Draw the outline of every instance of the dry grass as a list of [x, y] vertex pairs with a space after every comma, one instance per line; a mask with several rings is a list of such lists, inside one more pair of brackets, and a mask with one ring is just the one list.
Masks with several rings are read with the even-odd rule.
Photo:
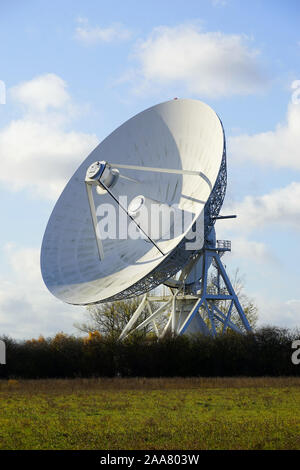
[[196, 377], [188, 378], [176, 377], [174, 378], [100, 378], [52, 379], [30, 380], [0, 380], [0, 392], [8, 391], [22, 393], [56, 393], [95, 392], [103, 390], [121, 391], [126, 390], [169, 390], [215, 388], [231, 389], [232, 388], [265, 388], [274, 387], [278, 388], [293, 387], [300, 387], [300, 377], [236, 377], [232, 378], [224, 377], [207, 378], [203, 377], [195, 378]]

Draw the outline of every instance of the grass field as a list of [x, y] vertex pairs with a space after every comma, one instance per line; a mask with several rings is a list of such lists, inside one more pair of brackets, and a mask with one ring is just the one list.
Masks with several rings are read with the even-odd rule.
[[184, 449], [300, 449], [300, 378], [243, 378], [139, 379], [121, 379], [99, 379], [0, 381], [0, 449], [146, 449]]

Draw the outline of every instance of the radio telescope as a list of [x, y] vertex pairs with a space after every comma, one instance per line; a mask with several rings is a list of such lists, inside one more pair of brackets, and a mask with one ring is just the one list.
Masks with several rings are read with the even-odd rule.
[[[121, 334], [120, 340], [132, 332], [150, 326], [159, 338], [169, 331], [176, 334], [200, 333], [213, 336], [229, 328], [239, 332], [250, 331], [250, 326], [220, 258], [231, 249], [230, 241], [216, 240], [214, 225], [217, 219], [232, 217], [219, 215], [224, 199], [227, 179], [225, 134], [220, 119], [209, 106], [197, 100], [175, 99], [149, 108], [125, 122], [96, 147], [80, 166], [67, 184], [56, 204], [46, 227], [41, 250], [41, 270], [45, 284], [53, 295], [65, 302], [76, 305], [89, 305], [143, 296], [140, 304]], [[169, 291], [157, 293], [155, 288], [162, 285]], [[234, 308], [240, 321], [234, 323], [232, 315]], [[212, 280], [207, 276], [210, 268], [216, 272]], [[162, 327], [159, 321], [163, 313], [165, 321]], [[226, 309], [220, 307], [220, 301], [225, 301]], [[143, 311], [143, 321], [139, 320]]]

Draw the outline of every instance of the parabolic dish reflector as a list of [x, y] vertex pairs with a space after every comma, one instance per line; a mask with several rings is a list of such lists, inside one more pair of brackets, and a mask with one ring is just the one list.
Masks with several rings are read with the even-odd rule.
[[[221, 121], [209, 106], [197, 100], [177, 99], [156, 105], [138, 114], [124, 123], [99, 144], [83, 162], [69, 181], [55, 205], [44, 234], [41, 253], [41, 269], [44, 282], [52, 294], [68, 303], [82, 305], [118, 300], [142, 294], [164, 282], [185, 266], [202, 247], [208, 230], [212, 227], [223, 201], [226, 184], [226, 167], [225, 138]], [[191, 222], [178, 234], [168, 239], [157, 239], [154, 245], [144, 238], [133, 238], [120, 233], [118, 216], [126, 219], [126, 228], [131, 221], [118, 205], [118, 201], [130, 208], [130, 201], [134, 210], [143, 198], [160, 202], [166, 207], [175, 205], [182, 212], [191, 214]], [[87, 169], [95, 162], [107, 162], [122, 177], [110, 177], [113, 181], [112, 190], [116, 200], [106, 191], [93, 190], [93, 197], [96, 209], [113, 206], [117, 215], [117, 221], [107, 218], [115, 227], [116, 236], [101, 239], [104, 257], [100, 260], [85, 183]], [[191, 242], [191, 235], [197, 224], [197, 246], [186, 249], [186, 241]], [[96, 172], [93, 166], [89, 171], [91, 175]], [[165, 168], [173, 171], [158, 171]]]

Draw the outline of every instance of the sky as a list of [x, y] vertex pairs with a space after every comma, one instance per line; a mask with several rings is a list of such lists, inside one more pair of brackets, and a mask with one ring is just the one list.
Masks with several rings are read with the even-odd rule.
[[63, 304], [49, 293], [42, 281], [39, 264], [41, 242], [48, 218], [61, 191], [78, 166], [94, 147], [119, 125], [137, 113], [153, 105], [176, 97], [198, 99], [207, 103], [217, 112], [225, 129], [227, 144], [228, 186], [222, 213], [235, 213], [238, 219], [217, 221], [217, 238], [232, 239], [232, 252], [223, 259], [230, 274], [239, 268], [244, 280], [246, 294], [257, 303], [260, 325], [271, 324], [288, 327], [300, 326], [300, 28], [300, 3], [296, 0], [149, 0], [140, 1], [52, 0], [0, 0], [0, 203], [1, 219], [0, 242], [0, 334], [20, 338], [51, 336], [60, 331], [76, 334], [74, 323], [85, 321], [85, 308]]

